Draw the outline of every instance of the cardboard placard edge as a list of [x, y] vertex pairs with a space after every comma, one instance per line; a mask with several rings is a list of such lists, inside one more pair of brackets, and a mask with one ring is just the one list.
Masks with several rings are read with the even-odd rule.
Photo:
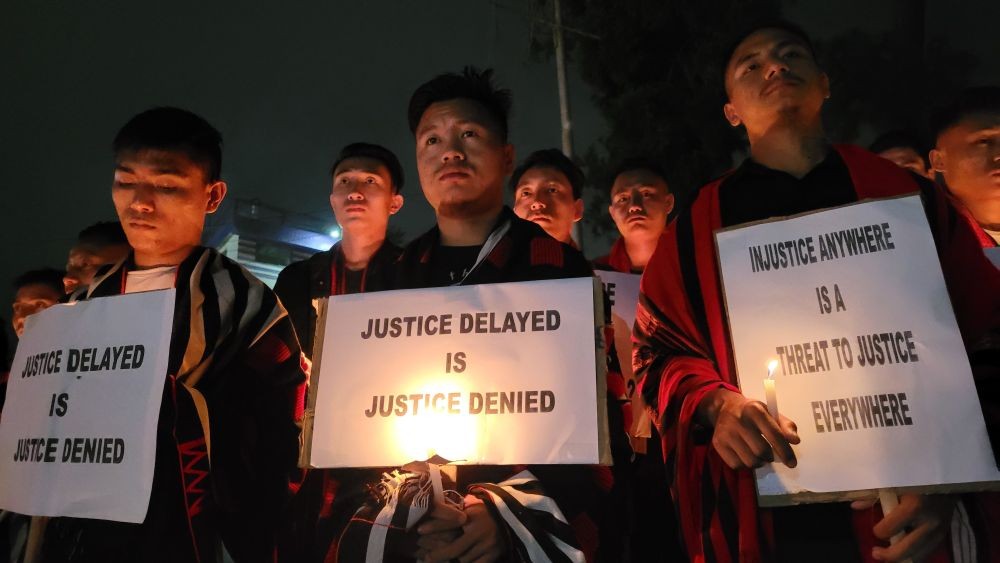
[[320, 366], [322, 358], [323, 342], [326, 327], [329, 298], [318, 299], [319, 310], [317, 315], [316, 328], [313, 341], [314, 345], [312, 360], [307, 388], [307, 403], [303, 413], [302, 430], [300, 445], [299, 468], [315, 468], [311, 464], [311, 456], [315, 410], [320, 380]]
[[600, 278], [595, 275], [592, 279], [593, 287], [593, 308], [595, 347], [596, 402], [598, 431], [597, 435], [598, 443], [598, 464], [608, 466], [613, 464], [610, 448], [610, 432], [608, 415], [607, 392], [607, 353], [608, 345], [604, 337], [604, 326], [609, 320], [605, 318], [604, 299], [604, 287]]

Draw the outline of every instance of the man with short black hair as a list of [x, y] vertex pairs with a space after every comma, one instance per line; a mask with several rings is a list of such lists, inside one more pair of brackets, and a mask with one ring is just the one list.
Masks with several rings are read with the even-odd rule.
[[940, 175], [946, 188], [959, 201], [973, 224], [977, 227], [982, 245], [988, 247], [1000, 245], [1000, 87], [979, 87], [964, 91], [948, 106], [937, 112], [932, 123], [936, 145], [930, 153], [932, 168]]
[[609, 255], [594, 260], [597, 268], [606, 267], [623, 272], [641, 273], [652, 255], [675, 204], [675, 197], [671, 192], [662, 167], [653, 160], [643, 157], [633, 157], [624, 160], [616, 169], [610, 192], [609, 212], [621, 236], [613, 245]]
[[89, 226], [80, 231], [75, 245], [69, 252], [66, 268], [66, 273], [63, 280], [66, 294], [72, 294], [78, 290], [86, 290], [99, 267], [108, 264], [113, 264], [125, 258], [130, 250], [124, 230], [119, 221], [102, 221]]
[[[641, 156], [625, 158], [614, 170], [608, 211], [620, 234], [609, 254], [594, 260], [595, 269], [641, 274], [657, 245], [674, 205], [674, 197], [669, 188], [665, 171], [654, 159]], [[636, 451], [628, 463], [615, 463], [616, 489], [620, 480], [628, 483], [619, 494], [628, 496], [628, 500], [618, 500], [627, 504], [629, 516], [628, 544], [632, 562], [673, 562], [683, 553], [676, 535], [659, 536], [660, 530], [677, 528], [675, 512], [670, 508], [671, 502], [669, 490], [664, 479], [665, 471], [659, 439], [654, 428], [649, 428], [650, 439], [632, 437]], [[608, 340], [614, 343], [609, 356], [608, 389], [625, 367], [631, 372], [631, 365], [623, 365], [631, 355], [631, 346], [628, 341], [631, 328], [619, 322]], [[632, 394], [636, 391], [624, 384], [626, 377], [620, 376], [625, 387], [622, 399], [627, 401], [625, 422], [632, 431], [632, 418], [643, 414], [632, 408]], [[628, 479], [618, 478], [627, 466]]]
[[[365, 143], [354, 143], [342, 148], [331, 168], [332, 184], [329, 202], [343, 237], [330, 249], [289, 265], [279, 275], [274, 289], [291, 317], [304, 354], [311, 359], [318, 342], [314, 342], [318, 312], [317, 301], [328, 296], [387, 290], [392, 278], [392, 267], [401, 250], [386, 239], [388, 220], [403, 206], [403, 197], [400, 193], [404, 183], [404, 173], [397, 157], [383, 146]], [[377, 470], [351, 469], [310, 470], [296, 493], [285, 520], [278, 553], [280, 561], [324, 561], [330, 546], [336, 543], [356, 507], [357, 496], [363, 493], [366, 480], [377, 480], [380, 474]]]
[[[634, 366], [645, 398], [657, 420], [687, 552], [692, 560], [869, 560], [901, 560], [939, 553], [956, 500], [948, 495], [901, 495], [899, 508], [882, 520], [870, 509], [853, 513], [845, 502], [767, 510], [757, 508], [753, 468], [769, 462], [797, 464], [792, 445], [799, 442], [795, 423], [784, 416], [772, 417], [762, 403], [744, 398], [737, 385], [732, 346], [726, 324], [713, 232], [720, 228], [849, 204], [859, 200], [921, 192], [960, 329], [968, 346], [1000, 323], [1000, 272], [985, 259], [973, 232], [931, 183], [857, 147], [831, 145], [824, 132], [820, 110], [830, 93], [830, 80], [817, 64], [811, 42], [799, 27], [783, 22], [754, 26], [737, 40], [728, 53], [724, 76], [728, 100], [722, 111], [732, 127], [744, 127], [750, 142], [750, 157], [736, 170], [700, 189], [692, 206], [669, 225], [643, 274], [635, 326]], [[993, 397], [981, 394], [988, 425]], [[880, 543], [901, 532], [904, 538], [888, 547]], [[989, 537], [977, 535], [977, 543]]]
[[[135, 524], [68, 518], [53, 519], [46, 534], [43, 560], [78, 562], [105, 561], [222, 562], [223, 545], [235, 561], [272, 561], [278, 516], [288, 497], [289, 477], [296, 466], [305, 380], [292, 324], [274, 294], [244, 268], [210, 248], [199, 247], [206, 215], [216, 211], [228, 189], [221, 177], [221, 134], [200, 116], [181, 109], [164, 107], [148, 110], [133, 117], [118, 131], [113, 144], [115, 163], [112, 199], [133, 251], [125, 260], [99, 271], [85, 298], [117, 296], [124, 293], [177, 288], [166, 384], [160, 409], [152, 492], [145, 521]], [[115, 413], [92, 413], [96, 416], [111, 416]]]
[[572, 236], [573, 225], [582, 219], [584, 205], [582, 198], [582, 191], [585, 180], [582, 170], [558, 149], [551, 148], [537, 151], [528, 156], [514, 171], [509, 182], [514, 198], [513, 210], [521, 218], [534, 222], [540, 226], [551, 236], [557, 240], [575, 246]]
[[890, 161], [923, 177], [931, 178], [927, 157], [927, 150], [924, 144], [909, 132], [896, 130], [887, 132], [879, 136], [869, 147], [870, 151]]
[[390, 275], [389, 269], [400, 253], [400, 249], [385, 239], [389, 218], [401, 209], [404, 199], [400, 192], [404, 182], [403, 170], [395, 154], [382, 146], [365, 143], [354, 143], [343, 147], [331, 169], [332, 186], [329, 198], [331, 208], [341, 231], [341, 239], [327, 251], [317, 253], [308, 259], [290, 264], [280, 274], [275, 285], [275, 291], [288, 311], [304, 353], [312, 358], [316, 318], [314, 300], [324, 297], [385, 289]]
[[[396, 289], [551, 279], [592, 275], [581, 253], [547, 235], [539, 226], [519, 218], [502, 203], [505, 180], [513, 168], [514, 148], [507, 140], [510, 93], [493, 85], [492, 72], [467, 68], [461, 73], [441, 75], [419, 87], [410, 99], [409, 122], [416, 141], [417, 166], [424, 195], [435, 211], [438, 224], [406, 247], [396, 267]], [[583, 561], [583, 546], [594, 548], [593, 521], [588, 511], [601, 495], [591, 477], [596, 469], [578, 466], [531, 466], [518, 485], [538, 493], [525, 496], [515, 492], [525, 507], [511, 497], [507, 510], [499, 511], [486, 489], [472, 487], [463, 509], [439, 504], [432, 505], [429, 518], [418, 525], [416, 550], [407, 541], [408, 536], [394, 529], [383, 535], [385, 556], [431, 563], [453, 561], [528, 561], [547, 557]], [[338, 547], [341, 560], [361, 560], [372, 551], [371, 519], [389, 500], [381, 497], [374, 506], [366, 506], [353, 518]], [[478, 482], [502, 485], [518, 471], [510, 467], [465, 465], [458, 470], [458, 491]], [[529, 523], [519, 521], [533, 513]]]

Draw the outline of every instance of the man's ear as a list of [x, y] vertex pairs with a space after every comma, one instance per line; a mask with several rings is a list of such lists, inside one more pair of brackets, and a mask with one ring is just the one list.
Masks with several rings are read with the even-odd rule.
[[731, 103], [727, 102], [723, 107], [723, 111], [726, 119], [729, 124], [733, 127], [737, 127], [741, 125], [742, 121], [736, 111], [735, 107]]
[[824, 99], [831, 99], [830, 81], [828, 76], [824, 71], [820, 75], [820, 81], [822, 90], [824, 95]]
[[514, 169], [515, 161], [515, 150], [512, 144], [509, 143], [504, 145], [503, 152], [504, 150], [504, 168], [505, 166], [504, 175], [506, 177], [511, 175]]
[[221, 204], [227, 192], [227, 186], [226, 182], [219, 180], [208, 185], [208, 200], [206, 206], [206, 212], [210, 214], [215, 212]]
[[671, 193], [667, 195], [665, 199], [666, 205], [666, 214], [669, 215], [673, 211], [675, 204], [675, 195]]
[[397, 193], [392, 196], [391, 202], [389, 210], [390, 215], [397, 213], [402, 207], [404, 203], [404, 197], [400, 194]]
[[930, 166], [932, 171], [940, 173], [943, 173], [946, 167], [945, 160], [945, 152], [937, 148], [930, 150], [929, 155]]
[[577, 222], [581, 220], [583, 216], [584, 204], [582, 198], [575, 200], [574, 205], [574, 217], [573, 222]]

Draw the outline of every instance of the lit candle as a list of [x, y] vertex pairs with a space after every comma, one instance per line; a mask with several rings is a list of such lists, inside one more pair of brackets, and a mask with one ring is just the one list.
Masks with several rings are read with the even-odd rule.
[[778, 364], [778, 360], [771, 360], [768, 365], [767, 376], [764, 381], [766, 404], [769, 413], [776, 421], [778, 418], [778, 411], [775, 387], [774, 372]]

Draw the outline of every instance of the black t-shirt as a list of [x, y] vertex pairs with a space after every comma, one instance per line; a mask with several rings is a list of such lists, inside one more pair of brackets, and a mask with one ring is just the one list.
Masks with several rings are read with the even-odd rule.
[[[800, 180], [785, 172], [774, 170], [748, 159], [720, 186], [719, 200], [722, 225], [728, 226], [844, 205], [856, 201], [857, 197], [847, 166], [836, 151], [831, 151], [827, 157]], [[846, 502], [828, 504], [802, 505], [777, 509], [772, 512], [776, 541], [776, 561], [812, 560], [819, 561], [859, 561], [859, 554], [851, 526], [851, 510]]]
[[483, 245], [477, 246], [439, 246], [434, 250], [431, 260], [432, 283], [434, 287], [452, 285], [462, 280], [474, 266]]
[[857, 197], [847, 166], [836, 151], [830, 151], [829, 155], [800, 180], [785, 172], [774, 170], [748, 159], [720, 186], [719, 200], [722, 225], [729, 226], [776, 217], [792, 215], [815, 210], [844, 205], [856, 201]]
[[365, 270], [360, 270], [354, 271], [344, 268], [344, 289], [347, 294], [361, 293], [363, 291], [362, 282], [365, 276], [366, 272]]

